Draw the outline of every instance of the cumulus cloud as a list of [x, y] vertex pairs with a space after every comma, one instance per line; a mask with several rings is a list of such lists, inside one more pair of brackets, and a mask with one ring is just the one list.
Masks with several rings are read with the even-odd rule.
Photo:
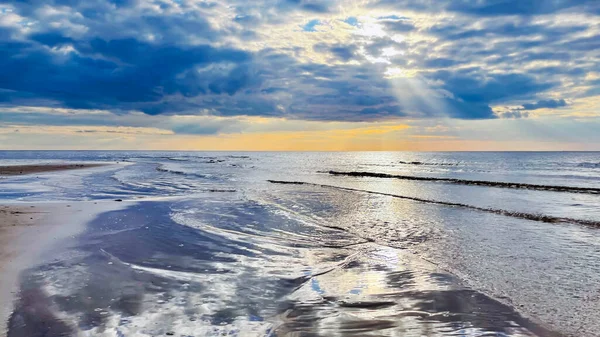
[[[178, 1], [51, 0], [13, 3], [0, 8], [0, 112], [8, 121], [51, 125], [65, 123], [117, 126], [127, 122], [122, 115], [140, 119], [146, 116], [197, 116], [230, 117], [247, 116], [316, 121], [344, 121], [355, 122], [448, 117], [458, 119], [524, 118], [528, 111], [544, 108], [554, 109], [568, 106], [564, 100], [544, 100], [543, 97], [571, 97], [579, 100], [598, 95], [598, 80], [590, 74], [600, 68], [598, 56], [600, 28], [597, 23], [600, 6], [597, 1], [539, 1], [535, 0], [471, 1], [371, 1], [364, 3], [322, 0], [275, 0], [211, 2], [182, 0]], [[45, 113], [14, 115], [1, 110], [20, 106], [108, 111], [105, 119], [98, 119], [84, 115], [60, 117]], [[205, 125], [185, 124], [171, 125], [169, 131], [187, 134], [214, 134], [223, 129], [224, 125], [204, 121]], [[503, 114], [494, 113], [495, 106], [522, 106]]]

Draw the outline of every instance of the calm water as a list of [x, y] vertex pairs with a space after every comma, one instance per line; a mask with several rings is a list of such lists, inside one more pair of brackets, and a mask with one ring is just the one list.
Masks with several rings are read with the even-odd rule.
[[[557, 332], [577, 336], [600, 336], [600, 153], [413, 153], [389, 152], [326, 153], [109, 152], [66, 151], [62, 152], [0, 152], [0, 164], [51, 162], [116, 162], [115, 166], [0, 179], [0, 200], [20, 201], [122, 199], [130, 206], [123, 210], [101, 214], [81, 234], [53, 248], [48, 260], [22, 274], [20, 299], [9, 324], [9, 336], [99, 335], [104, 336], [477, 336], [553, 336]], [[328, 171], [385, 173], [399, 177], [332, 175]], [[451, 178], [455, 180], [412, 180], [405, 177]]]

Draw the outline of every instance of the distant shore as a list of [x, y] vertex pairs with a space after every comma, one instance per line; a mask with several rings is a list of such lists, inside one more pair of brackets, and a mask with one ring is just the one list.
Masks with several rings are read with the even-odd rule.
[[50, 172], [66, 170], [70, 170], [90, 168], [103, 166], [108, 164], [93, 163], [95, 164], [66, 164], [41, 164], [19, 165], [4, 165], [0, 166], [0, 176], [11, 176], [38, 173]]

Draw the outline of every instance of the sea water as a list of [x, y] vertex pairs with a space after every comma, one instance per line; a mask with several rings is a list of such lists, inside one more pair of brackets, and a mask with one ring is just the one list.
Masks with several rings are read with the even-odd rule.
[[88, 169], [0, 178], [0, 201], [123, 200], [126, 209], [101, 214], [79, 235], [53, 249], [50, 259], [22, 273], [18, 303], [9, 323], [9, 336], [99, 335], [106, 336], [366, 336], [548, 336], [561, 333], [582, 336], [600, 336], [600, 158], [600, 152], [454, 152], [432, 153], [387, 152], [242, 152], [1, 151], [0, 165], [57, 162], [106, 162], [112, 165]]

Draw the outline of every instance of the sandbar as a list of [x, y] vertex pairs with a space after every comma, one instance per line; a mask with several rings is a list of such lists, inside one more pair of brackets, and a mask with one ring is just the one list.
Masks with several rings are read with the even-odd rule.
[[23, 175], [28, 174], [49, 172], [66, 170], [70, 170], [90, 168], [108, 165], [103, 163], [90, 163], [86, 164], [64, 163], [62, 164], [39, 164], [17, 165], [4, 165], [0, 166], [0, 176], [8, 176]]

